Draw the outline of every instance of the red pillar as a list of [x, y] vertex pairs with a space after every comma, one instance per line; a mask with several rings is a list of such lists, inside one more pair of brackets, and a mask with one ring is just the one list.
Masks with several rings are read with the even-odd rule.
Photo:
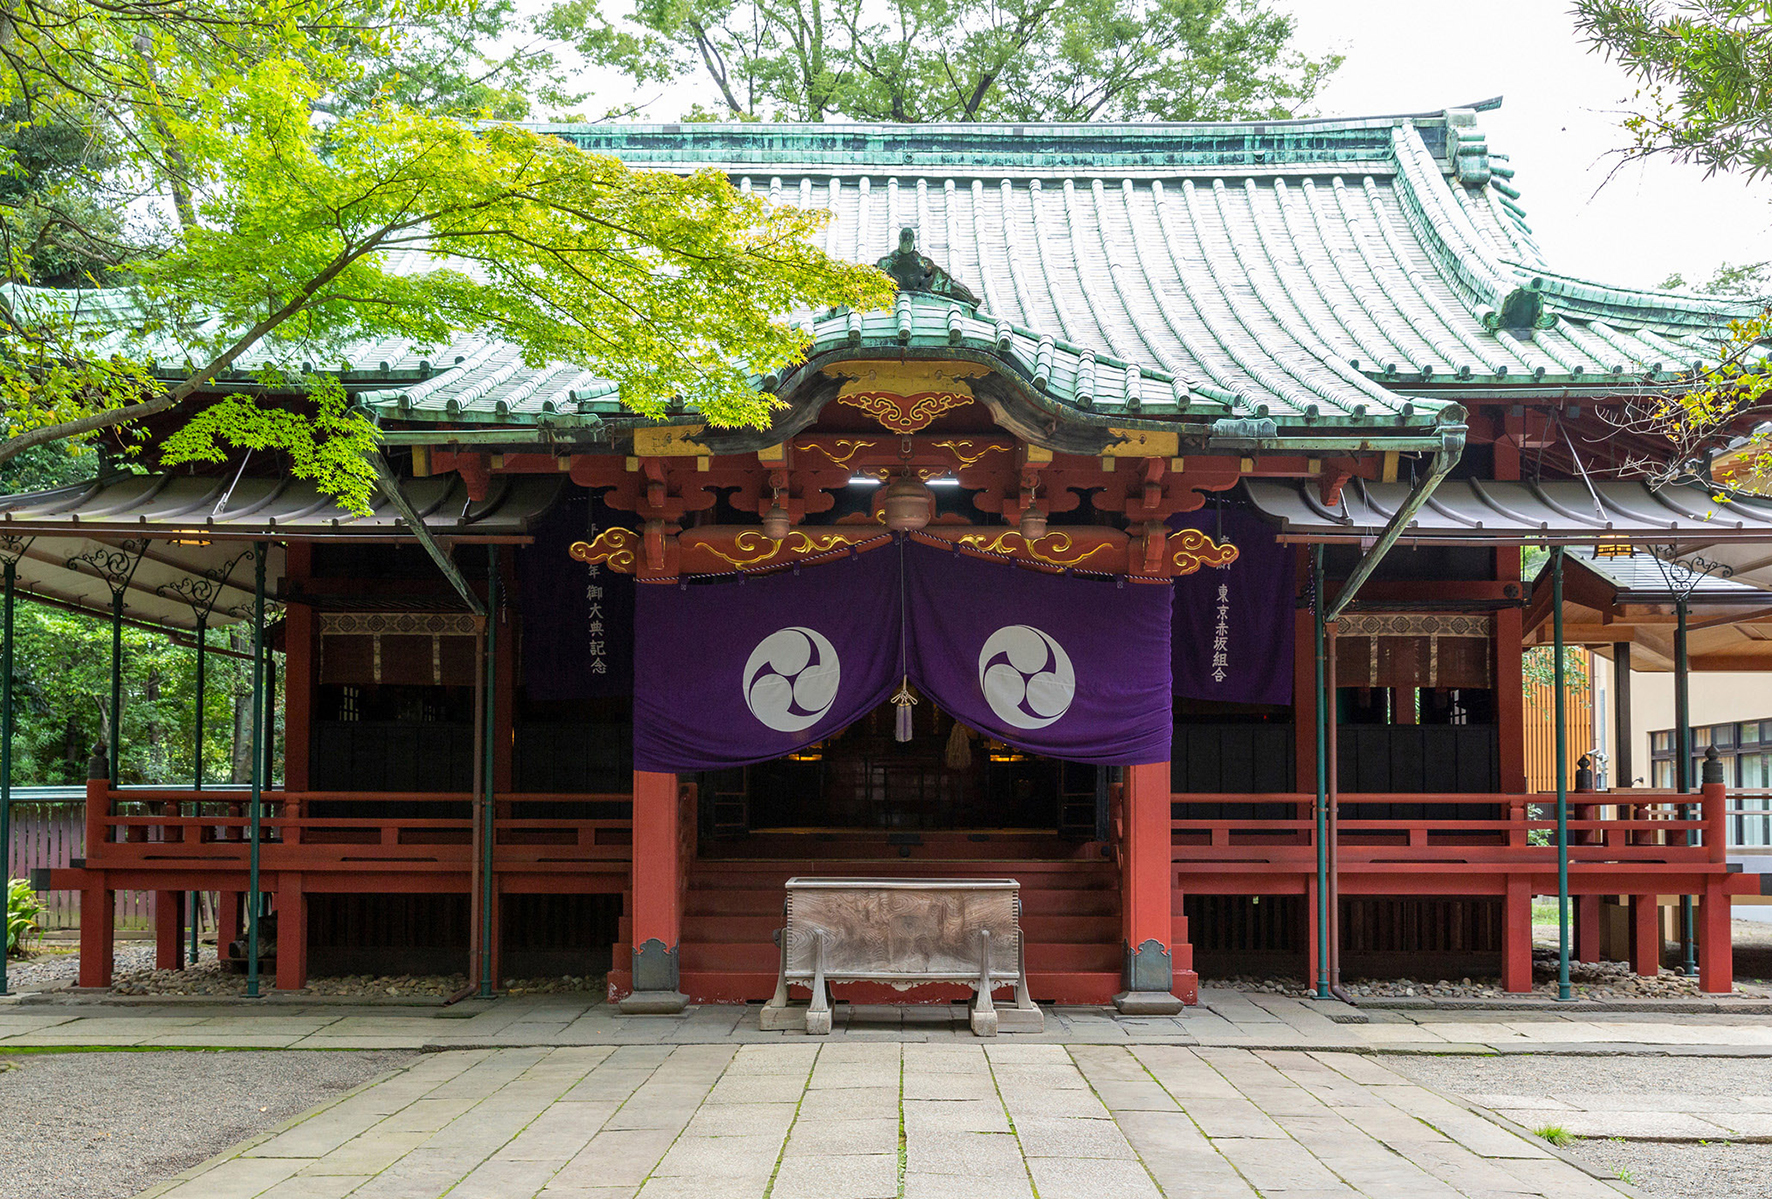
[[1733, 988], [1732, 956], [1731, 902], [1722, 879], [1713, 879], [1707, 886], [1700, 905], [1698, 936], [1700, 991], [1709, 994], [1730, 994]]
[[1531, 906], [1532, 896], [1529, 878], [1522, 876], [1509, 876], [1507, 880], [1503, 937], [1503, 990], [1514, 993], [1529, 992], [1532, 987], [1531, 946]]
[[227, 962], [231, 945], [243, 937], [245, 910], [243, 892], [225, 891], [218, 894], [217, 928], [217, 948], [218, 960]]
[[1571, 897], [1575, 908], [1575, 960], [1587, 963], [1596, 963], [1602, 960], [1601, 949], [1601, 895], [1580, 895]]
[[1177, 971], [1171, 948], [1173, 928], [1173, 888], [1170, 763], [1126, 766], [1122, 800], [1123, 911], [1126, 966], [1124, 982], [1127, 990], [1114, 998], [1117, 1008], [1127, 1014], [1174, 1014], [1184, 1005], [1174, 992], [1197, 996], [1197, 977], [1191, 969]]
[[94, 872], [87, 876], [94, 884], [81, 890], [80, 955], [78, 985], [82, 987], [108, 988], [113, 980], [113, 946], [116, 893], [104, 887], [102, 873]]
[[[1495, 613], [1495, 688], [1499, 743], [1500, 786], [1504, 794], [1520, 794], [1526, 792], [1523, 673], [1521, 646], [1523, 635], [1523, 620], [1521, 609], [1511, 608]], [[1517, 561], [1513, 571], [1514, 581], [1518, 579]]]
[[302, 875], [298, 872], [280, 872], [277, 877], [275, 908], [277, 916], [276, 969], [275, 988], [281, 990], [298, 990], [306, 986], [308, 898], [303, 888]]
[[[104, 847], [109, 839], [110, 792], [108, 778], [89, 777], [86, 786], [85, 856], [88, 884], [81, 892], [80, 958], [78, 984], [82, 987], [109, 987], [113, 976], [113, 947], [115, 912], [115, 892], [106, 888], [103, 869]], [[88, 771], [103, 774], [105, 760], [95, 754]]]
[[666, 1014], [682, 1011], [688, 1000], [680, 991], [679, 950], [682, 887], [681, 822], [677, 775], [669, 773], [635, 771], [633, 788], [631, 907], [633, 993], [619, 1004], [625, 1013]]
[[1658, 896], [1651, 894], [1630, 896], [1630, 959], [1633, 972], [1642, 977], [1654, 977], [1659, 975], [1662, 943], [1659, 917]]
[[180, 968], [185, 910], [184, 903], [185, 893], [181, 891], [162, 891], [153, 892], [156, 946], [156, 970], [175, 970]]

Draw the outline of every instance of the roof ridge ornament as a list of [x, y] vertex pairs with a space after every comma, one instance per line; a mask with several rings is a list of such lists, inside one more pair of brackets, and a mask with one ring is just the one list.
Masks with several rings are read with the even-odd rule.
[[979, 298], [968, 288], [954, 279], [948, 271], [917, 250], [915, 229], [907, 226], [900, 230], [898, 249], [877, 260], [876, 266], [895, 280], [900, 290], [906, 292], [919, 292], [949, 297], [976, 306]]

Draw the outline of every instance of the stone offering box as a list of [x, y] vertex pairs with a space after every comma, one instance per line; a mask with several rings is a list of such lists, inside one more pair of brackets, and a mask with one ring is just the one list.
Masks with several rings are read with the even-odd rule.
[[[785, 926], [776, 936], [783, 952], [775, 995], [761, 1011], [760, 1024], [765, 1030], [803, 1027], [810, 1036], [828, 1034], [831, 1028], [829, 982], [875, 982], [903, 990], [930, 983], [960, 983], [975, 989], [969, 1021], [976, 1036], [1043, 1031], [1043, 1015], [1029, 995], [1019, 916], [1019, 883], [1012, 879], [881, 879], [793, 878], [786, 883]], [[788, 1005], [788, 985], [797, 984], [811, 988], [811, 1005], [803, 1010]], [[992, 1002], [991, 989], [1012, 984], [1016, 987], [1014, 1007], [998, 1010]]]

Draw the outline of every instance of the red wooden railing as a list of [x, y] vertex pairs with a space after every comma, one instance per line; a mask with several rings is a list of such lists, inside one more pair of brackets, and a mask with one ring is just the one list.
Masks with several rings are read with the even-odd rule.
[[[1554, 795], [1344, 793], [1339, 796], [1338, 855], [1342, 870], [1407, 871], [1440, 864], [1535, 868], [1555, 860]], [[1575, 868], [1603, 865], [1651, 872], [1722, 866], [1726, 852], [1726, 800], [1718, 794], [1689, 796], [1574, 794], [1570, 795], [1570, 861]], [[1296, 815], [1284, 818], [1179, 818], [1171, 821], [1174, 858], [1179, 868], [1221, 871], [1233, 867], [1304, 872], [1315, 869], [1315, 825], [1309, 815], [1315, 796], [1297, 793], [1249, 794], [1174, 794], [1175, 804], [1283, 805]], [[1452, 808], [1493, 807], [1497, 816], [1473, 820], [1460, 814], [1374, 818], [1361, 812], [1365, 805]]]
[[[460, 793], [266, 792], [262, 794], [261, 861], [265, 869], [433, 869], [440, 865], [466, 869], [471, 863], [474, 825], [471, 794]], [[247, 859], [251, 824], [248, 797], [240, 793], [132, 789], [89, 797], [87, 859], [89, 867], [191, 869], [209, 864], [234, 870]], [[630, 858], [631, 819], [587, 818], [575, 814], [514, 816], [514, 812], [593, 803], [627, 804], [626, 794], [513, 794], [497, 795], [494, 864], [500, 871], [537, 867], [571, 869], [574, 864], [625, 862]], [[400, 815], [363, 813], [370, 804], [404, 807]], [[417, 815], [427, 809], [450, 814]]]

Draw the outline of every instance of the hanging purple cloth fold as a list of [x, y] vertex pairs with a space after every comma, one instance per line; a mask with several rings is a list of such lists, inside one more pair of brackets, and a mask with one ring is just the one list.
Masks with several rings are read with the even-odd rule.
[[836, 732], [884, 702], [900, 680], [900, 588], [898, 554], [890, 547], [849, 559], [746, 580], [688, 586], [649, 584], [638, 587], [635, 618], [634, 762], [639, 771], [682, 772], [728, 768], [784, 756]]
[[911, 677], [936, 703], [962, 723], [1009, 744], [1046, 756], [1099, 764], [1143, 764], [1170, 760], [1173, 703], [1168, 666], [1171, 601], [1167, 586], [1046, 574], [911, 543], [904, 546]]
[[[1296, 571], [1293, 547], [1276, 543], [1273, 528], [1241, 509], [1226, 507], [1222, 512], [1222, 537], [1237, 545], [1239, 557], [1224, 569], [1208, 567], [1174, 580], [1173, 677], [1175, 695], [1191, 699], [1256, 704], [1288, 705], [1294, 702], [1294, 627]], [[1220, 515], [1209, 508], [1171, 518], [1172, 529], [1196, 529], [1220, 539]]]
[[581, 491], [553, 507], [534, 531], [535, 543], [517, 549], [518, 600], [522, 617], [523, 686], [528, 700], [565, 701], [628, 695], [632, 690], [634, 667], [632, 631], [636, 582], [633, 576], [569, 561], [568, 550], [573, 541], [590, 538], [621, 515]]

